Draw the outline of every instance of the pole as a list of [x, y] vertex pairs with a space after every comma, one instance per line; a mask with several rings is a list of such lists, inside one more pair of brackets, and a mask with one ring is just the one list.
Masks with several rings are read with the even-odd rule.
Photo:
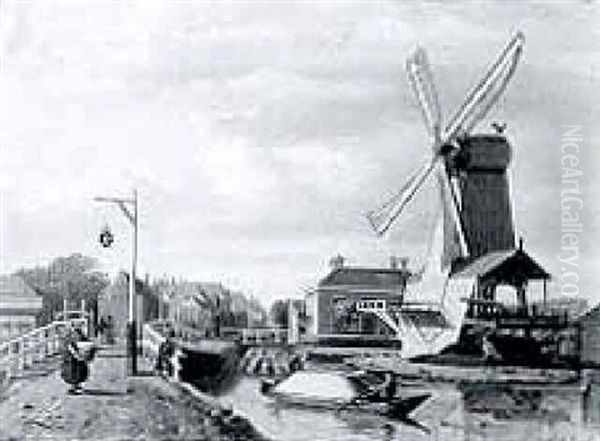
[[[138, 238], [138, 230], [139, 226], [138, 217], [138, 197], [137, 190], [134, 188], [134, 204], [133, 208], [134, 212], [134, 235], [133, 252], [134, 256], [132, 257], [133, 261], [133, 271], [136, 276], [137, 274], [137, 270]], [[144, 319], [143, 308], [143, 291], [138, 292], [134, 291], [136, 295], [136, 306], [137, 328], [137, 334], [138, 342], [142, 342], [143, 336], [142, 332]], [[143, 348], [141, 344], [137, 349], [140, 354]], [[135, 276], [133, 280], [137, 280]]]
[[[138, 327], [136, 321], [136, 286], [135, 288], [136, 275], [138, 232], [138, 205], [137, 190], [134, 189], [132, 199], [108, 197], [96, 197], [94, 201], [101, 202], [105, 202], [117, 204], [132, 226], [132, 243], [131, 264], [129, 281], [128, 312], [128, 318], [126, 330], [127, 348], [127, 364], [129, 375], [133, 376], [137, 375], [137, 343]], [[139, 328], [141, 331], [141, 322]]]
[[132, 376], [137, 375], [137, 330], [135, 305], [136, 297], [136, 289], [135, 285], [136, 277], [137, 249], [137, 190], [134, 190], [133, 206], [132, 231], [132, 244], [131, 265], [129, 281], [129, 317], [127, 329], [128, 339], [129, 371]]

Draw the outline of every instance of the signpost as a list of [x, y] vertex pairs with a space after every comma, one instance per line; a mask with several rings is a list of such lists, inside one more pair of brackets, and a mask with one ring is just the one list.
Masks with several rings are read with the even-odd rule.
[[[138, 205], [137, 190], [134, 189], [132, 198], [100, 197], [93, 198], [96, 202], [102, 202], [117, 204], [132, 226], [132, 242], [131, 267], [129, 281], [128, 315], [127, 332], [127, 349], [128, 371], [131, 376], [137, 375], [137, 335], [136, 312], [135, 304], [136, 302], [136, 290], [135, 286], [137, 259], [138, 237]], [[139, 317], [140, 325], [143, 317]]]

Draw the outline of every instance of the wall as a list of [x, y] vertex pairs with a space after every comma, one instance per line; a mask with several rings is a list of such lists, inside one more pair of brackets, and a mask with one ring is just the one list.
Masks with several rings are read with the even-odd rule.
[[340, 289], [341, 290], [319, 290], [318, 299], [318, 335], [332, 335], [355, 334], [360, 333], [374, 335], [384, 335], [389, 333], [387, 327], [383, 324], [372, 313], [360, 313], [360, 322], [346, 324], [347, 329], [345, 331], [336, 326], [336, 308], [335, 303], [342, 302], [349, 305], [362, 300], [373, 299], [384, 299], [389, 302], [399, 301], [399, 297], [395, 294], [387, 293], [352, 292]]

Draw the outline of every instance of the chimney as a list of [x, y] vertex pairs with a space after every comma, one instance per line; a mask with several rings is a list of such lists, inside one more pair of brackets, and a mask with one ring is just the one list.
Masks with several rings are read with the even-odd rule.
[[397, 256], [392, 255], [391, 257], [390, 255], [390, 269], [398, 269], [398, 260]]
[[408, 270], [408, 266], [409, 258], [407, 257], [403, 257], [400, 259], [401, 265], [401, 269], [406, 271]]
[[331, 268], [335, 269], [339, 269], [344, 267], [344, 261], [345, 261], [344, 257], [339, 254], [330, 259], [329, 263]]

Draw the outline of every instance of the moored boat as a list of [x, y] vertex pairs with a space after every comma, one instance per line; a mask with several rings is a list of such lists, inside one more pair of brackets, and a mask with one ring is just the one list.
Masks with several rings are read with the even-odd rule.
[[179, 343], [183, 354], [181, 361], [181, 380], [189, 382], [203, 391], [214, 394], [219, 394], [225, 391], [234, 384], [238, 373], [238, 367], [242, 352], [240, 345], [234, 342], [215, 339], [203, 339], [197, 341], [187, 342], [183, 341]]
[[167, 371], [181, 380], [192, 384], [203, 392], [217, 395], [224, 392], [235, 383], [237, 376], [239, 363], [243, 350], [239, 343], [216, 338], [205, 337], [190, 329], [181, 329], [176, 333], [170, 323], [152, 323], [152, 329], [158, 334], [161, 348], [165, 345], [172, 346], [167, 350], [159, 349], [159, 359], [162, 351], [167, 360], [162, 360], [160, 364], [165, 363], [171, 367]]
[[277, 384], [262, 383], [261, 391], [274, 399], [275, 403], [284, 405], [323, 409], [335, 411], [354, 411], [368, 413], [396, 419], [403, 419], [408, 418], [410, 414], [430, 397], [430, 393], [415, 393], [403, 391], [400, 396], [376, 397], [365, 394], [360, 382], [353, 376], [340, 372], [297, 372]]

